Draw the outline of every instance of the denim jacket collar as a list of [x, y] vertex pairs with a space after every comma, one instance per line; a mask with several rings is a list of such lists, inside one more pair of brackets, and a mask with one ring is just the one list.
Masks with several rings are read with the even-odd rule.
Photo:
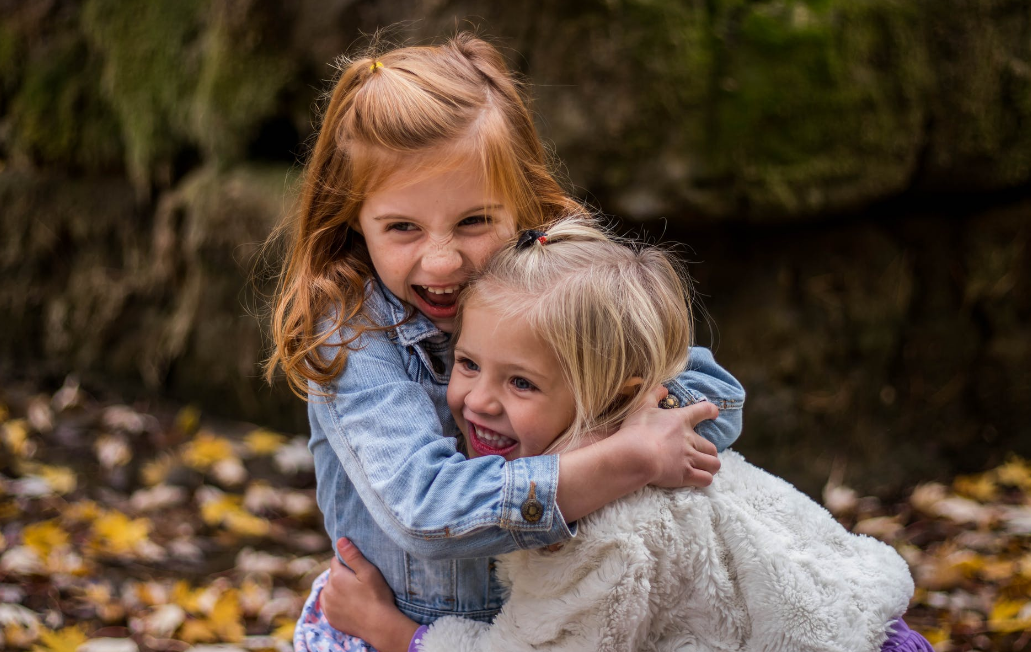
[[[426, 339], [442, 335], [448, 335], [435, 326], [426, 316], [406, 305], [399, 299], [376, 277], [374, 281], [377, 288], [385, 299], [385, 308], [388, 313], [385, 317], [389, 323], [398, 324], [392, 331], [396, 332], [397, 340], [401, 345], [406, 346], [414, 345]], [[413, 312], [412, 318], [406, 319]]]

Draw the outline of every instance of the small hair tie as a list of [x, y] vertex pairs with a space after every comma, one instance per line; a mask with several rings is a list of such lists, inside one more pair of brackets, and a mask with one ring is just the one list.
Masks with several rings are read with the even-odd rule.
[[516, 244], [516, 249], [522, 249], [531, 246], [534, 242], [538, 242], [542, 245], [546, 244], [547, 240], [547, 233], [537, 230], [529, 229], [521, 232]]
[[383, 66], [382, 62], [377, 60], [372, 64], [370, 64], [370, 72], [374, 72], [378, 69], [383, 68]]

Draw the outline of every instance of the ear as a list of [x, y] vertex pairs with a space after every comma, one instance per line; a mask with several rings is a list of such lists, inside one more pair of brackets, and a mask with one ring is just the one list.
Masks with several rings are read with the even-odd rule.
[[635, 376], [627, 380], [618, 392], [619, 395], [630, 397], [635, 395], [639, 386], [643, 384], [644, 380], [640, 377]]

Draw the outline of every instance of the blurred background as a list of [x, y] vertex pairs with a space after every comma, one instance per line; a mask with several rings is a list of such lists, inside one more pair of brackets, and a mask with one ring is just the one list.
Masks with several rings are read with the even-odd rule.
[[891, 491], [918, 479], [983, 468], [1010, 450], [1031, 454], [1031, 264], [1027, 248], [1031, 211], [1031, 7], [1024, 1], [621, 0], [562, 2], [163, 0], [140, 3], [105, 0], [0, 1], [0, 290], [0, 375], [57, 387], [70, 371], [91, 387], [195, 403], [208, 412], [304, 432], [304, 407], [280, 385], [271, 390], [258, 378], [268, 274], [279, 260], [274, 249], [262, 265], [256, 254], [273, 227], [290, 208], [321, 93], [331, 87], [334, 57], [369, 44], [367, 35], [387, 26], [394, 42], [421, 43], [468, 28], [492, 37], [530, 82], [541, 133], [553, 145], [569, 187], [634, 231], [683, 242], [709, 322], [698, 336], [747, 387], [746, 430], [738, 448], [812, 492], [823, 484], [836, 457], [847, 461], [847, 479], [870, 490]]
[[[490, 37], [528, 80], [541, 133], [553, 148], [568, 187], [628, 230], [656, 240], [681, 242], [697, 286], [700, 344], [707, 345], [749, 391], [739, 451], [818, 496], [851, 523], [894, 542], [921, 573], [922, 631], [935, 631], [940, 649], [988, 649], [987, 630], [1013, 650], [1026, 646], [1031, 610], [1017, 598], [1031, 587], [1030, 517], [973, 510], [974, 500], [1029, 504], [1031, 467], [1009, 454], [1031, 455], [1031, 4], [1023, 0], [595, 0], [505, 2], [445, 0], [146, 0], [0, 0], [0, 419], [4, 424], [0, 469], [0, 601], [32, 610], [0, 613], [9, 646], [73, 649], [88, 636], [131, 637], [145, 649], [183, 650], [189, 643], [244, 640], [242, 635], [291, 625], [313, 571], [329, 554], [311, 498], [312, 476], [304, 460], [305, 406], [280, 383], [270, 389], [259, 377], [267, 294], [282, 251], [262, 245], [291, 207], [322, 94], [331, 87], [336, 56], [361, 50], [381, 28], [394, 43], [427, 43], [466, 28]], [[919, 483], [956, 478], [889, 509], [856, 498], [868, 494], [892, 501]], [[971, 533], [959, 543], [930, 543], [1005, 522], [1015, 540]], [[80, 593], [63, 591], [60, 577], [103, 575]], [[31, 636], [9, 630], [19, 617], [42, 628]], [[156, 568], [167, 570], [165, 584], [142, 583]], [[69, 622], [93, 623], [88, 630], [60, 629]], [[1025, 578], [1001, 587], [992, 578]]]

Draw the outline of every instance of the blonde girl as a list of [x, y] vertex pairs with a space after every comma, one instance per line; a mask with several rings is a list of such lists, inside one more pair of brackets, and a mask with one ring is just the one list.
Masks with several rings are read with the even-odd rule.
[[[492, 625], [447, 617], [426, 628], [401, 615], [376, 570], [347, 542], [342, 555], [354, 573], [337, 564], [324, 607], [331, 621], [390, 652], [486, 652], [508, 650], [585, 652], [759, 650], [774, 652], [932, 652], [928, 643], [900, 620], [914, 591], [907, 565], [892, 548], [873, 539], [849, 534], [828, 512], [782, 480], [765, 473], [730, 451], [722, 455], [723, 467], [710, 487], [673, 490], [645, 488], [585, 517], [577, 537], [563, 546], [506, 554], [499, 561], [501, 575], [510, 586], [510, 597]], [[651, 397], [647, 388], [675, 377], [690, 354], [691, 328], [685, 286], [671, 258], [660, 250], [612, 241], [582, 218], [560, 220], [545, 232], [528, 231], [494, 258], [463, 294], [455, 335], [455, 367], [448, 390], [448, 404], [474, 458], [484, 435], [512, 442], [512, 457], [573, 451], [613, 431]]]
[[[470, 461], [455, 448], [455, 427], [444, 397], [451, 370], [449, 343], [457, 312], [457, 296], [473, 273], [518, 229], [536, 226], [579, 206], [555, 182], [519, 86], [494, 47], [468, 34], [461, 34], [439, 46], [401, 48], [345, 62], [330, 96], [306, 170], [300, 207], [290, 228], [292, 240], [275, 301], [272, 328], [275, 347], [266, 371], [270, 380], [280, 372], [308, 405], [319, 502], [330, 537], [355, 540], [383, 572], [402, 612], [422, 624], [450, 614], [487, 621], [499, 610], [503, 596], [488, 555], [558, 543], [574, 535], [577, 519], [642, 486], [706, 485], [720, 465], [715, 453], [739, 436], [743, 390], [702, 348], [669, 388], [647, 388], [659, 398], [693, 407], [683, 411], [639, 410], [610, 439], [567, 454], [510, 460], [494, 455]], [[316, 581], [295, 640], [299, 649], [364, 649], [364, 643], [331, 631], [318, 607], [322, 578]], [[491, 450], [501, 450], [504, 440], [494, 439]]]

